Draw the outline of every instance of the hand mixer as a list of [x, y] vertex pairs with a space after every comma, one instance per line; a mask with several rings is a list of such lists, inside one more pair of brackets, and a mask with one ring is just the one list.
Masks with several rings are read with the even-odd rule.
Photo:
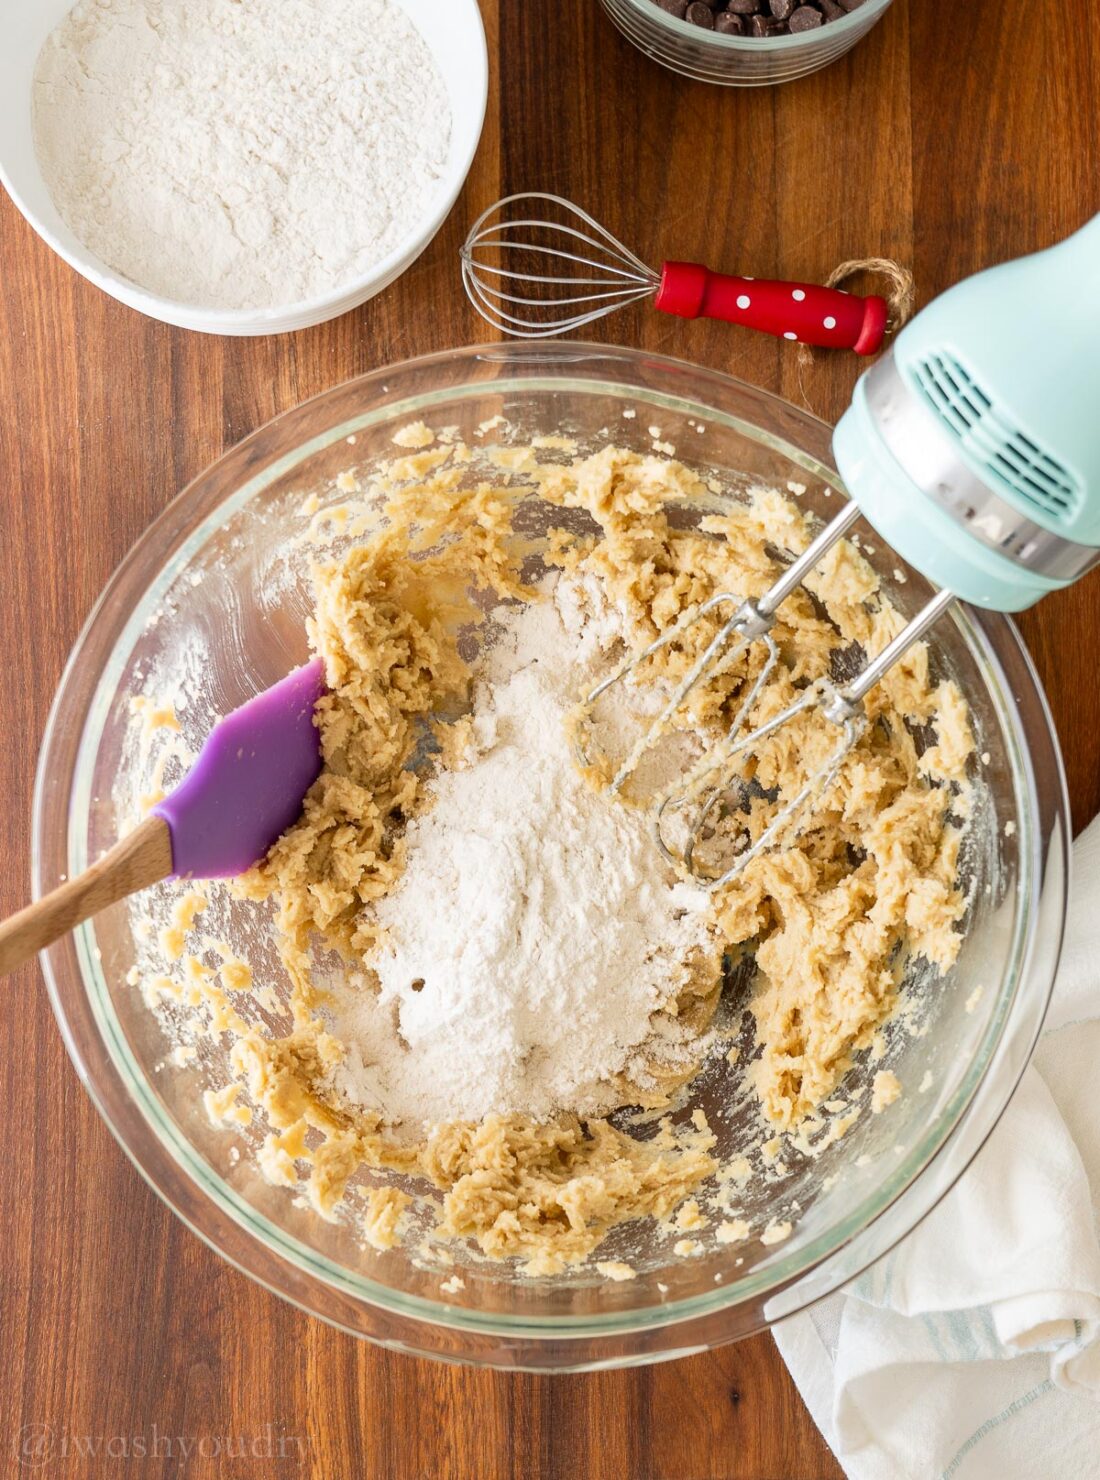
[[[535, 192], [512, 195], [490, 207], [475, 222], [461, 250], [464, 289], [478, 312], [495, 327], [517, 338], [549, 337], [579, 328], [650, 295], [657, 310], [691, 319], [705, 317], [742, 325], [791, 341], [870, 354], [880, 349], [887, 326], [888, 306], [882, 296], [860, 297], [833, 287], [716, 273], [698, 263], [667, 261], [657, 273], [585, 211], [560, 195]], [[535, 294], [513, 292], [518, 285]]]
[[[610, 784], [617, 792], [695, 688], [729, 667], [753, 642], [763, 643], [762, 666], [723, 739], [671, 793], [656, 799], [655, 832], [662, 851], [712, 891], [730, 882], [757, 856], [779, 844], [830, 786], [867, 724], [862, 702], [867, 693], [957, 598], [1002, 612], [1019, 611], [1080, 579], [1100, 558], [1100, 215], [1066, 241], [1044, 252], [985, 271], [952, 288], [927, 307], [900, 333], [891, 351], [862, 376], [832, 439], [836, 461], [852, 500], [756, 601], [723, 591], [684, 615], [644, 650], [633, 655], [586, 697], [587, 718], [602, 693], [714, 610], [731, 612], [662, 711], [625, 759]], [[819, 678], [783, 711], [753, 730], [747, 728], [754, 706], [779, 656], [770, 631], [781, 604], [862, 514], [898, 553], [941, 589], [893, 640], [847, 684]], [[697, 850], [715, 808], [743, 774], [753, 750], [796, 716], [814, 710], [839, 730], [837, 746], [751, 845], [745, 837], [728, 868], [711, 878], [697, 862]], [[680, 852], [668, 848], [662, 828], [669, 809], [696, 807]]]

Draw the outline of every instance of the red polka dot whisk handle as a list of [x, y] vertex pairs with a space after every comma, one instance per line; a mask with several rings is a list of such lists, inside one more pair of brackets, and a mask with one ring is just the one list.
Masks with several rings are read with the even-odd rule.
[[721, 274], [695, 263], [669, 262], [657, 273], [587, 213], [563, 197], [538, 192], [511, 196], [489, 208], [472, 226], [461, 252], [463, 282], [472, 303], [486, 320], [509, 335], [525, 338], [550, 337], [578, 329], [636, 301], [653, 296], [657, 309], [686, 318], [706, 317], [738, 324], [791, 341], [871, 355], [882, 346], [889, 308], [882, 296], [860, 297], [837, 288]]
[[860, 355], [871, 355], [881, 348], [887, 324], [887, 302], [880, 296], [863, 297], [819, 285], [735, 276], [713, 272], [700, 264], [670, 261], [664, 264], [654, 306], [661, 311], [686, 318], [704, 317], [739, 324], [782, 338], [816, 346], [849, 349]]

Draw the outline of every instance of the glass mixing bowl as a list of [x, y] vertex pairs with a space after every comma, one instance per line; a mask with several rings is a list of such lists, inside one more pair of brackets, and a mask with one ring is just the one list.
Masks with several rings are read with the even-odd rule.
[[729, 86], [765, 86], [793, 80], [822, 69], [850, 50], [883, 15], [893, 0], [868, 0], [844, 18], [812, 30], [794, 34], [760, 38], [724, 35], [693, 25], [666, 12], [650, 0], [600, 0], [619, 30], [647, 55], [668, 68], [690, 78]]
[[[886, 1060], [905, 1090], [887, 1114], [866, 1116], [816, 1160], [793, 1158], [780, 1185], [745, 1193], [745, 1214], [763, 1227], [770, 1196], [796, 1197], [802, 1210], [790, 1239], [766, 1248], [758, 1239], [678, 1259], [670, 1236], [646, 1220], [617, 1231], [601, 1257], [631, 1259], [638, 1278], [614, 1284], [587, 1266], [550, 1278], [523, 1278], [513, 1266], [459, 1255], [463, 1289], [440, 1290], [447, 1271], [421, 1266], [404, 1247], [379, 1254], [361, 1244], [346, 1221], [324, 1222], [286, 1190], [265, 1183], [242, 1147], [260, 1127], [215, 1128], [202, 1107], [202, 1089], [226, 1082], [216, 1063], [178, 1063], [131, 970], [140, 953], [140, 907], [116, 906], [44, 953], [48, 990], [70, 1054], [96, 1105], [139, 1170], [179, 1216], [225, 1258], [288, 1299], [355, 1334], [423, 1355], [516, 1367], [578, 1368], [652, 1361], [738, 1338], [809, 1303], [866, 1267], [931, 1210], [984, 1140], [1010, 1097], [1038, 1033], [1057, 965], [1065, 903], [1068, 821], [1058, 750], [1040, 687], [1012, 623], [956, 608], [935, 631], [936, 664], [960, 681], [972, 707], [985, 784], [965, 855], [973, 898], [957, 968], [920, 994], [919, 1033], [889, 1032]], [[190, 697], [180, 716], [189, 742], [197, 741], [211, 716], [239, 704], [304, 659], [308, 584], [288, 555], [307, 494], [324, 506], [344, 499], [335, 480], [344, 469], [394, 455], [393, 431], [415, 419], [458, 428], [475, 447], [482, 424], [503, 415], [522, 436], [567, 431], [585, 447], [615, 441], [649, 451], [654, 425], [688, 463], [711, 470], [731, 492], [752, 479], [805, 485], [802, 502], [824, 515], [838, 503], [828, 426], [789, 405], [719, 374], [630, 350], [570, 344], [474, 348], [415, 361], [344, 385], [280, 417], [232, 450], [172, 503], [125, 559], [89, 620], [65, 673], [45, 737], [37, 784], [34, 839], [36, 894], [81, 870], [115, 839], [149, 777], [135, 746], [131, 698], [186, 668]], [[709, 1069], [692, 1094], [718, 1129], [723, 1154], [761, 1139], [751, 1105], [734, 1106], [731, 1084]], [[928, 586], [862, 529], [894, 601], [907, 613], [926, 599]], [[255, 906], [241, 906], [242, 932], [255, 931]]]

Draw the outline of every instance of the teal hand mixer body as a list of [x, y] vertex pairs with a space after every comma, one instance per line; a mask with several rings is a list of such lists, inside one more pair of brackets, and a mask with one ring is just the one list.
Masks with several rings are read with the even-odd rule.
[[[722, 887], [759, 854], [778, 845], [831, 784], [866, 725], [862, 698], [956, 599], [1003, 612], [1017, 612], [1077, 580], [1100, 561], [1100, 216], [1064, 242], [1038, 254], [991, 269], [958, 284], [927, 307], [900, 333], [891, 351], [864, 374], [834, 435], [833, 453], [852, 500], [762, 597], [750, 601], [725, 591], [683, 616], [644, 651], [633, 655], [588, 696], [588, 707], [639, 663], [712, 611], [730, 614], [665, 708], [627, 756], [611, 784], [617, 791], [693, 690], [755, 642], [765, 646], [760, 670], [722, 742], [670, 793], [657, 799], [654, 828], [662, 850], [710, 889]], [[923, 610], [851, 681], [838, 685], [824, 677], [806, 688], [792, 705], [754, 730], [747, 723], [779, 655], [770, 631], [780, 604], [862, 515], [899, 554], [940, 589]], [[712, 811], [729, 791], [755, 748], [783, 724], [813, 708], [838, 729], [838, 746], [795, 796], [784, 799], [762, 835], [745, 845], [716, 877], [695, 863], [695, 850]], [[671, 849], [664, 836], [668, 813], [694, 807], [685, 842]]]

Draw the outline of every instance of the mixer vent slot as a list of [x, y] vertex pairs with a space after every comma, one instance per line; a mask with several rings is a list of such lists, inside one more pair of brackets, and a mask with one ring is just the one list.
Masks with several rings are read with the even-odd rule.
[[1084, 490], [1078, 477], [1027, 435], [996, 404], [959, 361], [950, 354], [938, 353], [927, 356], [915, 369], [921, 391], [939, 417], [952, 429], [960, 441], [996, 481], [1053, 519], [1069, 524], [1081, 505]]

